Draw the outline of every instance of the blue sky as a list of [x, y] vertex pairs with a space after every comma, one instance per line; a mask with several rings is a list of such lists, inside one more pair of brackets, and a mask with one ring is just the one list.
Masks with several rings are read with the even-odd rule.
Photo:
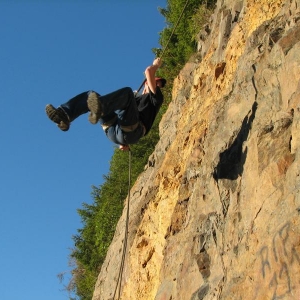
[[151, 49], [158, 46], [159, 33], [166, 26], [165, 21], [158, 11], [156, 7], [166, 7], [166, 1], [160, 0], [36, 1], [13, 1], [0, 0], [0, 96], [0, 133], [0, 175], [1, 179], [0, 196], [1, 205], [0, 214], [0, 299], [5, 300], [54, 300], [68, 299], [67, 293], [60, 290], [64, 287], [59, 282], [57, 274], [68, 270], [68, 256], [73, 245], [72, 237], [82, 225], [76, 210], [82, 207], [82, 202], [91, 203], [91, 186], [101, 184], [104, 176], [108, 171], [110, 158], [114, 150], [114, 145], [106, 139], [99, 125], [91, 125], [85, 115], [75, 121], [68, 132], [61, 132], [46, 116], [44, 110], [46, 104], [50, 103], [57, 106], [79, 93], [92, 89], [104, 94], [125, 86], [137, 89], [144, 78], [143, 71], [155, 59]]

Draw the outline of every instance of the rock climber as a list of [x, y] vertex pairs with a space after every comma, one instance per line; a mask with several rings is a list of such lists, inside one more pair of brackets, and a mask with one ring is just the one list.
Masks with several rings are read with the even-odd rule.
[[156, 58], [151, 65], [146, 68], [144, 89], [141, 95], [134, 93], [131, 88], [125, 87], [103, 96], [94, 91], [89, 91], [79, 94], [57, 108], [50, 104], [46, 105], [46, 113], [50, 120], [54, 122], [63, 131], [69, 130], [71, 122], [81, 115], [90, 112], [88, 118], [91, 124], [95, 124], [99, 122], [108, 138], [114, 143], [119, 145], [119, 149], [123, 151], [129, 150], [129, 145], [136, 143], [149, 132], [163, 102], [163, 95], [160, 89], [166, 85], [166, 79], [155, 76], [156, 72], [162, 63], [161, 58]]

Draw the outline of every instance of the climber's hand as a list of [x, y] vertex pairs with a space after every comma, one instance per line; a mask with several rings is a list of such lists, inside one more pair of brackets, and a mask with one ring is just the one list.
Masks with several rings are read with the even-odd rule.
[[157, 66], [159, 68], [162, 64], [162, 60], [160, 58], [156, 58], [153, 62], [153, 65]]
[[119, 148], [121, 151], [129, 151], [129, 149], [130, 149], [128, 145], [120, 145]]

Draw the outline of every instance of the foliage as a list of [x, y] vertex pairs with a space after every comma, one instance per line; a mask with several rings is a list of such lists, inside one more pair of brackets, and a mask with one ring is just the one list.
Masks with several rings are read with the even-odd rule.
[[[116, 225], [121, 215], [128, 190], [128, 154], [116, 149], [111, 159], [109, 172], [104, 178], [104, 183], [98, 187], [92, 186], [93, 204], [84, 203], [82, 209], [77, 209], [82, 221], [82, 227], [73, 238], [75, 246], [70, 255], [70, 260], [76, 262], [71, 274], [72, 278], [65, 288], [71, 294], [76, 296], [72, 299], [91, 300], [95, 283], [115, 231]], [[164, 90], [165, 102], [149, 134], [137, 144], [132, 146], [132, 166], [131, 179], [133, 184], [138, 176], [142, 171], [159, 138], [158, 124], [171, 99], [172, 81], [177, 76], [179, 71], [196, 49], [195, 37], [207, 20], [216, 1], [212, 0], [190, 0], [178, 25], [174, 31], [186, 1], [182, 0], [168, 0], [166, 9], [159, 8], [160, 13], [165, 17], [167, 26], [160, 34], [159, 41], [163, 49], [152, 49], [157, 56], [163, 55], [164, 63], [158, 75], [168, 78], [168, 83]]]
[[160, 13], [165, 17], [167, 26], [160, 34], [159, 41], [163, 49], [154, 48], [153, 51], [156, 55], [162, 57], [164, 62], [163, 69], [163, 73], [167, 75], [169, 79], [174, 79], [180, 70], [192, 54], [196, 51], [197, 41], [196, 37], [205, 23], [207, 22], [209, 17], [216, 2], [216, 0], [188, 0], [187, 6], [185, 6], [186, 2], [185, 0], [167, 0], [167, 8], [159, 8]]

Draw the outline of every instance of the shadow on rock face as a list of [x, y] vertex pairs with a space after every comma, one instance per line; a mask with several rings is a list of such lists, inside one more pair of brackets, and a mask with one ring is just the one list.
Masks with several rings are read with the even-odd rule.
[[257, 107], [257, 102], [254, 102], [252, 108], [248, 114], [244, 119], [240, 130], [231, 146], [220, 154], [220, 158], [219, 162], [214, 171], [213, 177], [216, 181], [220, 179], [224, 179], [235, 180], [242, 175], [243, 171], [243, 167], [246, 160], [247, 152], [247, 148], [243, 153], [243, 144], [247, 139], [256, 113]]

